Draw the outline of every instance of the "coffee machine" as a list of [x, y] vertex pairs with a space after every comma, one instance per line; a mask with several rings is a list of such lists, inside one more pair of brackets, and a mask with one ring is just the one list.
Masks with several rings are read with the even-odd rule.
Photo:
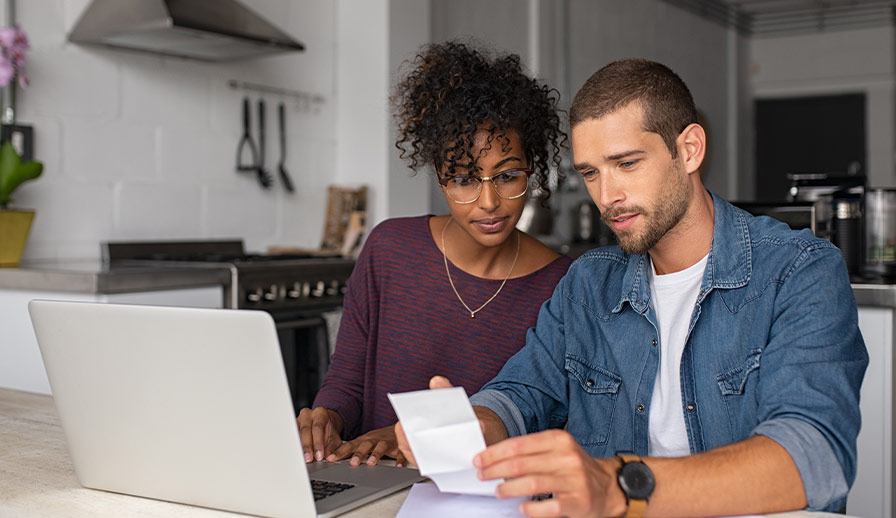
[[865, 200], [865, 273], [867, 277], [890, 282], [896, 280], [896, 189], [890, 188], [876, 188], [867, 190]]
[[865, 264], [865, 255], [864, 206], [866, 186], [866, 176], [858, 174], [848, 175], [828, 173], [796, 173], [787, 175], [790, 182], [788, 197], [789, 202], [811, 202], [815, 209], [815, 231], [817, 236], [830, 240], [842, 251], [848, 270], [852, 274], [858, 274], [863, 271]]

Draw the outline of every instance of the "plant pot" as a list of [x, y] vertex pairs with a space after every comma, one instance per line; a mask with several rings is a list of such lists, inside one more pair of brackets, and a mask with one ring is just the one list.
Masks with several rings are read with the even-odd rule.
[[20, 261], [25, 247], [32, 222], [35, 214], [34, 210], [0, 210], [0, 267], [17, 267]]

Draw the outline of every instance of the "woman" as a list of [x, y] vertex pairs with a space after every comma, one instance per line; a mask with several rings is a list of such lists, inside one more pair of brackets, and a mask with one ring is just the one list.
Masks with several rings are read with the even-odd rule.
[[556, 111], [554, 91], [523, 74], [518, 55], [493, 58], [460, 42], [426, 46], [412, 63], [413, 69], [397, 86], [392, 100], [399, 131], [397, 146], [415, 171], [431, 166], [449, 205], [449, 215], [400, 218], [384, 221], [370, 233], [349, 282], [333, 361], [311, 409], [301, 410], [298, 420], [306, 461], [352, 457], [350, 463], [357, 466], [364, 459], [372, 466], [385, 454], [403, 466], [392, 426], [397, 419], [385, 394], [420, 389], [438, 372], [473, 393], [498, 372], [508, 358], [523, 346], [527, 329], [535, 324], [538, 311], [572, 262], [516, 228], [531, 182], [546, 192], [548, 167], [558, 165], [560, 146], [566, 143]]

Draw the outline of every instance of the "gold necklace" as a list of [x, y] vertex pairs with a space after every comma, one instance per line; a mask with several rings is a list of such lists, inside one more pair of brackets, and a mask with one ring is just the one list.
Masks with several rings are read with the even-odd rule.
[[475, 314], [480, 311], [493, 300], [497, 297], [506, 283], [514, 268], [519, 255], [520, 243], [519, 231], [516, 232], [517, 240], [516, 253], [510, 269], [496, 292], [477, 309], [473, 310], [465, 303], [455, 286], [451, 277], [446, 253], [445, 238], [445, 233], [448, 226], [453, 220], [453, 215], [442, 229], [441, 236], [441, 240], [444, 262], [447, 276], [452, 289], [460, 302], [466, 310], [470, 312], [470, 317], [475, 319]]

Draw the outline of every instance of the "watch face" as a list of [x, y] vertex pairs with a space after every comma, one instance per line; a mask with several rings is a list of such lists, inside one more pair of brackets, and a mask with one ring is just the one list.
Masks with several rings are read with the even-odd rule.
[[623, 465], [619, 472], [619, 483], [624, 492], [628, 495], [629, 499], [647, 500], [650, 496], [654, 488], [655, 482], [653, 475], [649, 468], [643, 462], [631, 462]]

